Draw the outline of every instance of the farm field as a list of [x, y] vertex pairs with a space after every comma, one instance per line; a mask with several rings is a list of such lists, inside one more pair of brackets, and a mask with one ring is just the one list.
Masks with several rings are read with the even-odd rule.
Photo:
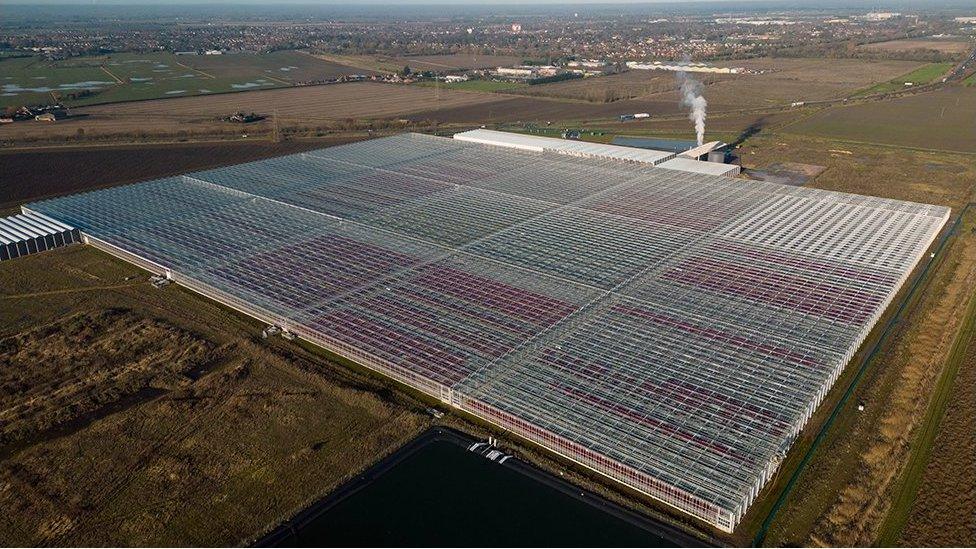
[[0, 57], [0, 107], [37, 103], [50, 103], [53, 99], [52, 94], [61, 94], [80, 93], [87, 89], [105, 89], [117, 84], [117, 80], [96, 66], [62, 66], [49, 64], [36, 57]]
[[[0, 128], [0, 141], [54, 140], [76, 138], [80, 129], [86, 139], [114, 137], [135, 139], [151, 135], [192, 136], [270, 132], [272, 117], [276, 112], [280, 126], [298, 125], [303, 126], [333, 125], [347, 121], [413, 119], [422, 120], [428, 112], [454, 108], [473, 109], [475, 113], [482, 112], [476, 106], [489, 103], [499, 98], [490, 94], [449, 90], [438, 90], [417, 86], [363, 82], [297, 87], [200, 97], [191, 97], [83, 107], [72, 109], [73, 118], [50, 124], [27, 122], [10, 124]], [[270, 118], [260, 122], [245, 125], [220, 121], [238, 110], [263, 114]]]
[[976, 136], [972, 130], [976, 121], [976, 96], [970, 87], [956, 86], [878, 102], [870, 102], [829, 108], [784, 129], [786, 132], [870, 143], [878, 143], [908, 147], [967, 152], [976, 152]]
[[148, 139], [155, 135], [167, 135], [176, 138], [200, 138], [208, 135], [228, 137], [246, 132], [256, 135], [270, 133], [273, 122], [270, 118], [253, 124], [241, 125], [219, 120], [239, 110], [267, 115], [277, 114], [281, 128], [311, 128], [348, 129], [348, 125], [362, 125], [374, 121], [391, 121], [402, 120], [464, 125], [509, 122], [554, 122], [572, 124], [593, 120], [610, 121], [625, 113], [648, 112], [678, 116], [682, 114], [676, 100], [658, 102], [627, 100], [609, 104], [589, 103], [433, 88], [421, 86], [362, 82], [319, 86], [310, 86], [201, 97], [192, 97], [81, 107], [71, 110], [74, 117], [51, 124], [24, 122], [0, 127], [0, 141], [19, 143], [45, 140]]
[[663, 100], [654, 101], [636, 100], [625, 100], [612, 103], [593, 103], [497, 94], [492, 101], [474, 106], [446, 107], [431, 111], [417, 113], [410, 116], [419, 119], [431, 119], [445, 123], [468, 124], [524, 122], [543, 124], [550, 122], [554, 124], [571, 125], [595, 121], [605, 122], [616, 120], [619, 115], [640, 112], [646, 112], [656, 115], [671, 115], [678, 116], [682, 114], [677, 101]]
[[448, 83], [436, 83], [428, 81], [421, 82], [416, 85], [423, 87], [468, 91], [489, 92], [505, 92], [522, 89], [528, 87], [527, 84], [503, 81], [483, 80], [468, 80], [468, 81]]
[[891, 52], [908, 52], [916, 50], [933, 50], [947, 54], [961, 54], [970, 51], [973, 47], [973, 43], [961, 37], [954, 39], [910, 39], [894, 40], [860, 45], [858, 49], [865, 50]]
[[128, 53], [71, 58], [50, 63], [37, 57], [0, 60], [0, 73], [4, 74], [1, 106], [43, 103], [58, 99], [71, 106], [149, 99], [200, 95], [289, 86], [303, 82], [323, 80], [339, 76], [367, 72], [322, 60], [300, 52], [284, 51], [262, 54], [192, 55], [179, 56], [168, 52]]
[[[154, 290], [139, 270], [87, 246], [73, 246], [0, 265], [0, 363], [5, 365], [0, 383], [32, 398], [4, 397], [4, 424], [0, 449], [0, 506], [0, 537], [12, 545], [166, 545], [244, 545], [421, 432], [430, 423], [420, 404], [378, 382], [281, 340], [260, 340], [260, 325], [175, 286]], [[113, 370], [98, 369], [105, 359], [112, 359]]]
[[340, 55], [328, 53], [313, 53], [314, 56], [331, 62], [358, 68], [383, 72], [401, 72], [405, 66], [409, 66], [412, 71], [429, 71], [440, 72], [467, 69], [494, 68], [500, 66], [507, 66], [521, 63], [523, 58], [512, 56], [478, 55], [463, 54], [419, 56], [355, 55]]
[[906, 88], [908, 83], [913, 86], [917, 86], [927, 84], [936, 81], [948, 72], [953, 67], [953, 63], [930, 63], [890, 81], [878, 84], [860, 91], [855, 94], [856, 96], [883, 93], [888, 93], [901, 90]]
[[0, 172], [4, 173], [5, 188], [0, 200], [0, 211], [26, 202], [60, 195], [157, 178], [308, 150], [353, 141], [361, 137], [354, 135], [310, 141], [288, 141], [277, 143], [262, 141], [248, 141], [140, 146], [109, 146], [74, 148], [55, 148], [39, 150], [14, 150], [0, 151]]
[[[530, 86], [521, 89], [516, 92], [523, 95], [570, 99], [601, 103], [607, 103], [672, 91], [677, 88], [675, 74], [658, 71], [631, 70], [622, 73]], [[723, 78], [711, 75], [704, 81], [710, 83]]]
[[189, 56], [183, 62], [195, 69], [218, 78], [230, 78], [242, 80], [253, 80], [260, 76], [293, 84], [304, 82], [319, 81], [340, 76], [359, 74], [372, 75], [374, 71], [364, 70], [326, 61], [298, 51], [279, 51], [261, 54], [211, 55]]
[[[767, 71], [763, 74], [747, 74], [721, 79], [705, 87], [704, 94], [711, 112], [730, 111], [747, 108], [762, 108], [788, 106], [792, 103], [842, 98], [868, 86], [887, 81], [918, 68], [922, 63], [907, 61], [879, 61], [855, 59], [797, 59], [764, 58], [760, 59], [727, 61], [725, 65]], [[678, 101], [677, 91], [671, 91], [650, 95], [646, 99]]]

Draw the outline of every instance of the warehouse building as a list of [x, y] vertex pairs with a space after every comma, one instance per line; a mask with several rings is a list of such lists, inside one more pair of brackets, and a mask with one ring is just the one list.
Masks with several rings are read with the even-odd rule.
[[454, 134], [454, 139], [470, 142], [535, 152], [550, 152], [587, 158], [607, 159], [646, 163], [653, 165], [658, 164], [674, 157], [673, 153], [651, 150], [645, 150], [605, 144], [545, 137], [481, 129]]
[[482, 144], [496, 137], [479, 133], [459, 140], [407, 134], [28, 204], [25, 209], [79, 228], [87, 242], [399, 381], [725, 531], [732, 531], [771, 476], [816, 408], [947, 221], [948, 208], [730, 178], [656, 166], [670, 158], [638, 161], [603, 147], [572, 149]]

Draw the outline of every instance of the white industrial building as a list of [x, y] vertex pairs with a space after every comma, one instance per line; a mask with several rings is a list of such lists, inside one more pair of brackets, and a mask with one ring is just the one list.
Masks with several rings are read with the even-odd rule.
[[538, 152], [552, 152], [588, 158], [597, 158], [645, 163], [668, 169], [701, 174], [735, 177], [740, 173], [740, 166], [725, 163], [696, 160], [698, 156], [706, 155], [725, 144], [717, 141], [700, 146], [679, 155], [666, 151], [563, 139], [481, 129], [454, 134], [454, 139], [482, 144]]
[[536, 152], [550, 152], [587, 158], [597, 158], [645, 163], [656, 165], [675, 157], [674, 153], [605, 144], [521, 134], [483, 129], [478, 129], [455, 134], [454, 139], [463, 141]]

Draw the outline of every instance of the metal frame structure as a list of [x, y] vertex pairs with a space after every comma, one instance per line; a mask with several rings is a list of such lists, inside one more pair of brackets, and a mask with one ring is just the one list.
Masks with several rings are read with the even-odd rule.
[[947, 208], [663, 169], [646, 163], [507, 148], [413, 134], [407, 134], [35, 203], [24, 208], [79, 227], [86, 241], [337, 353], [493, 423], [725, 531], [731, 531], [774, 471], [797, 435], [950, 216]]
[[80, 241], [80, 234], [78, 230], [55, 220], [39, 214], [25, 213], [4, 218], [0, 218], [0, 261], [6, 260], [63, 246]]

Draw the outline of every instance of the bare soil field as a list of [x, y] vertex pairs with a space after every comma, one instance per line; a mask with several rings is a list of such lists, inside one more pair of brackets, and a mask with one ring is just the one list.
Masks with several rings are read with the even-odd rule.
[[947, 407], [932, 445], [932, 451], [899, 543], [902, 547], [971, 546], [976, 542], [976, 482], [976, 389], [976, 332], [969, 337], [958, 373], [947, 401]]
[[357, 140], [356, 135], [311, 141], [286, 141], [279, 143], [263, 141], [247, 141], [186, 144], [114, 146], [75, 148], [55, 148], [36, 150], [14, 150], [0, 151], [0, 173], [4, 173], [4, 184], [0, 193], [0, 209], [12, 207], [25, 202], [81, 191], [156, 178], [298, 152]]
[[19, 419], [4, 434], [29, 435], [18, 444], [0, 443], [0, 536], [9, 545], [138, 546], [205, 546], [246, 544], [421, 432], [430, 423], [421, 404], [381, 382], [332, 363], [284, 340], [261, 340], [257, 323], [174, 286], [154, 290], [139, 270], [86, 246], [77, 245], [0, 264], [0, 362], [3, 366], [1, 414]]
[[617, 119], [619, 115], [646, 112], [656, 115], [681, 116], [677, 101], [648, 101], [631, 99], [609, 103], [595, 103], [549, 99], [545, 98], [504, 96], [500, 94], [481, 94], [496, 100], [482, 104], [433, 110], [413, 114], [410, 118], [432, 120], [442, 123], [464, 124], [526, 122], [572, 125], [587, 122], [598, 121], [606, 123]]
[[[924, 64], [910, 61], [881, 61], [854, 59], [799, 59], [763, 58], [759, 59], [728, 61], [727, 65], [767, 71], [763, 74], [746, 74], [720, 79], [706, 86], [704, 94], [712, 111], [733, 111], [737, 109], [788, 106], [792, 103], [842, 98], [858, 90], [896, 77], [909, 72]], [[677, 102], [677, 91], [673, 90], [662, 94], [650, 95], [648, 99], [660, 100], [671, 98]]]
[[973, 47], [972, 43], [961, 38], [953, 40], [945, 39], [936, 39], [908, 39], [887, 41], [861, 45], [857, 48], [862, 50], [892, 52], [905, 52], [917, 50], [934, 50], [941, 53], [952, 54], [961, 54], [970, 51]]
[[976, 93], [962, 85], [932, 91], [886, 100], [830, 108], [788, 127], [785, 131], [800, 134], [871, 143], [976, 153]]
[[[816, 453], [773, 522], [764, 544], [772, 546], [817, 545], [872, 545], [884, 521], [919, 422], [923, 416], [976, 282], [976, 216], [970, 216], [946, 249], [942, 261], [936, 265], [920, 295], [872, 365]], [[813, 187], [947, 205], [958, 211], [973, 198], [976, 187], [976, 166], [968, 155], [905, 150], [798, 137], [774, 132], [755, 137], [738, 149], [745, 167], [762, 168], [786, 160], [827, 167], [812, 183]], [[865, 411], [857, 411], [856, 403], [864, 403]]]
[[[448, 108], [469, 107], [490, 102], [498, 98], [490, 94], [434, 89], [425, 87], [364, 82], [301, 87], [92, 106], [72, 109], [73, 118], [50, 124], [31, 122], [9, 124], [0, 129], [0, 140], [22, 140], [32, 138], [66, 138], [75, 136], [81, 131], [88, 139], [103, 135], [140, 135], [158, 133], [190, 135], [211, 132], [234, 133], [268, 131], [275, 113], [280, 125], [325, 123], [353, 119], [368, 120], [406, 118], [421, 112]], [[270, 117], [260, 123], [244, 125], [220, 121], [237, 111], [254, 112]]]

